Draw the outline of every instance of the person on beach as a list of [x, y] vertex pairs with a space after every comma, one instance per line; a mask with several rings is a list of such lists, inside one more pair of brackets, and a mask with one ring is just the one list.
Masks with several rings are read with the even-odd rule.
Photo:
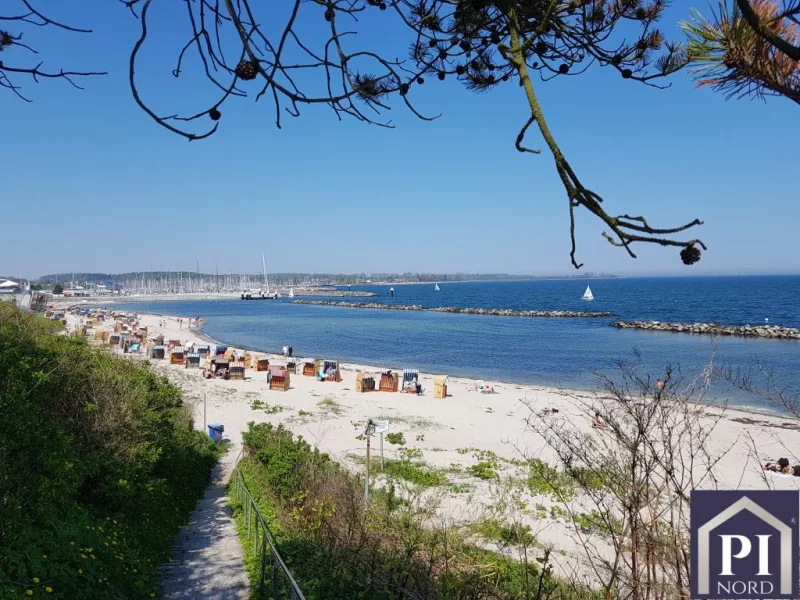
[[659, 378], [656, 383], [656, 389], [658, 390], [662, 390], [664, 387], [664, 381]]
[[800, 465], [792, 467], [790, 464], [788, 459], [784, 458], [780, 458], [777, 462], [767, 462], [762, 468], [767, 471], [778, 472], [782, 474], [789, 475], [800, 476]]
[[292, 346], [289, 346], [288, 349], [288, 357], [292, 358], [291, 357], [293, 356], [293, 350]]
[[592, 421], [592, 428], [603, 430], [607, 425], [603, 422], [599, 412], [596, 412]]
[[282, 355], [285, 357], [289, 356], [288, 355], [288, 346], [284, 345], [282, 349]]

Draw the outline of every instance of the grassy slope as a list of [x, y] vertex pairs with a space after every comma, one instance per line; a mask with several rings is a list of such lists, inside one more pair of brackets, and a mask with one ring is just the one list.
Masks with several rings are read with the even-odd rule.
[[194, 429], [179, 390], [141, 364], [118, 358], [77, 339], [51, 334], [53, 323], [0, 304], [0, 598], [40, 597], [55, 598], [150, 598], [158, 594], [154, 569], [167, 558], [173, 539], [204, 489], [216, 457], [216, 448]]

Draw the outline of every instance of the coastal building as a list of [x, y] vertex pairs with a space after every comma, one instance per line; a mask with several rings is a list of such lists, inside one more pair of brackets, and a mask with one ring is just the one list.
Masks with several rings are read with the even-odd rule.
[[90, 295], [90, 291], [81, 286], [74, 286], [63, 291], [63, 296], [68, 297], [85, 297]]
[[11, 280], [4, 280], [0, 282], [0, 294], [13, 294], [21, 290], [22, 286], [18, 283]]

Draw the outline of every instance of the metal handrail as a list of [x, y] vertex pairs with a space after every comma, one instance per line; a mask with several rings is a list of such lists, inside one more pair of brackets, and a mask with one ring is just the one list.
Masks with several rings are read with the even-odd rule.
[[[247, 525], [247, 543], [249, 544], [252, 534], [253, 544], [253, 552], [256, 557], [261, 556], [259, 592], [263, 597], [268, 563], [271, 559], [272, 577], [272, 600], [280, 600], [281, 583], [280, 578], [282, 574], [288, 587], [289, 600], [305, 600], [304, 596], [284, 561], [280, 555], [255, 501], [247, 487], [242, 474], [237, 465], [234, 471], [236, 490], [236, 499], [243, 508]], [[259, 529], [261, 529], [261, 543], [259, 546]], [[268, 561], [267, 550], [269, 548], [270, 556]], [[242, 502], [243, 498], [247, 501], [246, 505]]]

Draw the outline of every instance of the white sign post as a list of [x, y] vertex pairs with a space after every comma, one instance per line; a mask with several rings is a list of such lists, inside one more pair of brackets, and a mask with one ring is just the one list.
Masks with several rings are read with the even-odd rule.
[[370, 419], [367, 423], [365, 430], [366, 442], [366, 470], [364, 494], [365, 505], [369, 503], [369, 480], [370, 458], [370, 438], [374, 431], [374, 422]]
[[385, 467], [384, 458], [384, 453], [383, 449], [384, 445], [384, 434], [389, 431], [389, 420], [373, 420], [374, 427], [374, 431], [380, 434], [380, 448], [381, 470], [383, 471]]
[[389, 428], [389, 424], [388, 420], [377, 420], [369, 419], [365, 428], [366, 444], [366, 473], [364, 493], [365, 504], [369, 504], [369, 476], [370, 462], [371, 436], [376, 433], [380, 433], [381, 471], [384, 467], [383, 446], [383, 439], [384, 433], [388, 432]]

